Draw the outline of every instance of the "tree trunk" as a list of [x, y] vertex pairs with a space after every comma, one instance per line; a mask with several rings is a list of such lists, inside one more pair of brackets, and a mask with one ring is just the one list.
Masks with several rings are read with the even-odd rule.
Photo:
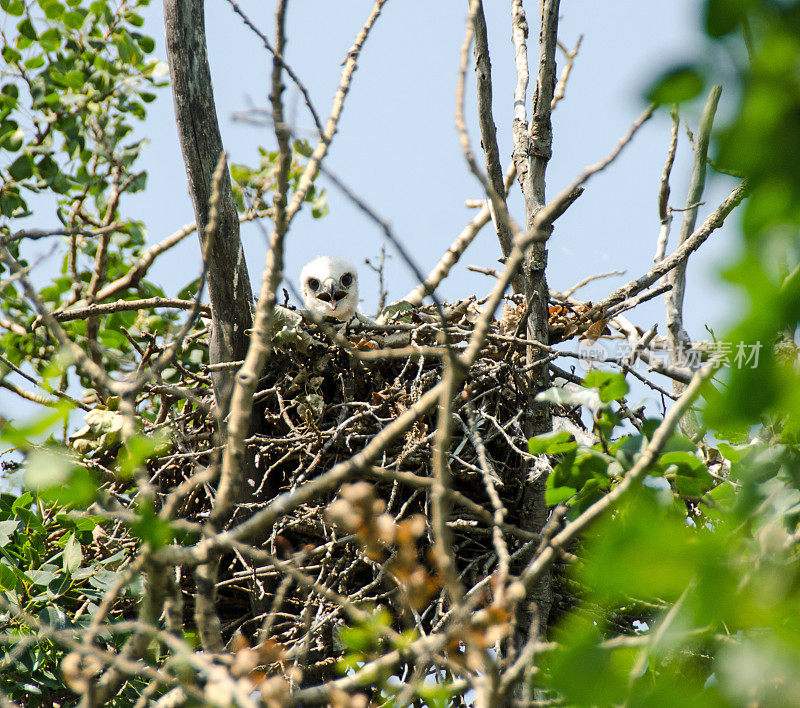
[[[519, 135], [515, 143], [525, 147], [527, 155], [514, 155], [519, 162], [517, 171], [524, 198], [526, 213], [526, 228], [531, 228], [534, 218], [546, 204], [545, 184], [546, 169], [552, 153], [551, 103], [556, 85], [556, 54], [559, 0], [544, 0], [541, 5], [539, 48], [539, 62], [533, 100], [533, 107], [529, 133], [525, 136]], [[527, 334], [529, 339], [548, 344], [548, 286], [546, 278], [547, 256], [546, 243], [536, 241], [526, 255], [523, 268], [524, 293], [528, 315]], [[548, 519], [548, 510], [545, 500], [545, 488], [549, 468], [542, 459], [530, 469], [524, 496], [520, 522], [525, 528], [540, 531]], [[550, 387], [548, 361], [531, 368], [528, 381], [529, 391], [525, 429], [529, 437], [552, 430], [552, 417], [549, 403], [535, 401], [536, 394]], [[549, 572], [544, 574], [534, 589], [531, 598], [535, 604], [540, 636], [544, 637], [548, 624], [548, 618], [552, 602]], [[529, 346], [526, 361], [529, 365], [542, 358], [541, 351]], [[519, 121], [514, 122], [515, 137], [527, 127]]]
[[[205, 233], [209, 215], [209, 201], [213, 187], [213, 174], [223, 149], [215, 106], [206, 46], [203, 0], [164, 0], [166, 40], [176, 119], [201, 246], [204, 252], [212, 314], [212, 330], [209, 351], [211, 364], [244, 359], [248, 346], [246, 330], [252, 327], [253, 296], [239, 233], [239, 222], [226, 165], [218, 207], [218, 226], [212, 243], [206, 250]], [[235, 371], [216, 371], [213, 376], [217, 407], [223, 418], [227, 413]]]
[[[164, 0], [165, 32], [177, 127], [205, 265], [212, 312], [212, 328], [209, 345], [210, 364], [244, 360], [249, 346], [249, 337], [245, 332], [253, 327], [253, 295], [239, 232], [239, 222], [226, 163], [219, 189], [216, 226], [211, 241], [207, 243], [211, 196], [214, 189], [214, 176], [223, 148], [215, 106], [205, 37], [203, 0]], [[195, 615], [205, 648], [220, 649], [223, 641], [215, 605], [218, 554], [208, 564], [197, 569], [198, 593], [196, 597]], [[228, 413], [236, 374], [236, 369], [223, 369], [212, 373], [221, 439], [225, 438], [224, 421]], [[240, 501], [251, 501], [259, 480], [254, 458], [248, 456], [242, 461], [244, 482], [230, 500], [234, 510]], [[254, 587], [251, 596], [254, 610], [263, 610], [258, 593]], [[258, 432], [261, 427], [259, 415], [250, 420], [250, 432]]]

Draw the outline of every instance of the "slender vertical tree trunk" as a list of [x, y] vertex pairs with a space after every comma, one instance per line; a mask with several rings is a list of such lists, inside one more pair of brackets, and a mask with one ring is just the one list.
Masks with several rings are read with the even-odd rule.
[[[556, 85], [556, 55], [559, 0], [543, 0], [541, 7], [538, 72], [533, 98], [533, 111], [528, 135], [514, 143], [527, 146], [527, 154], [518, 157], [524, 164], [518, 164], [517, 170], [523, 193], [526, 211], [526, 228], [530, 228], [536, 215], [546, 204], [545, 181], [546, 169], [552, 153], [551, 105]], [[528, 313], [527, 334], [529, 339], [548, 344], [548, 286], [546, 277], [547, 249], [545, 242], [535, 242], [526, 256], [523, 277], [525, 299]], [[545, 488], [549, 467], [542, 461], [531, 468], [525, 490], [521, 520], [525, 527], [538, 531], [544, 527], [548, 517], [548, 509], [545, 500]], [[528, 437], [552, 430], [552, 417], [549, 403], [535, 401], [536, 394], [550, 387], [548, 362], [544, 361], [531, 369], [529, 377], [529, 394], [525, 429]], [[545, 574], [534, 590], [532, 599], [536, 604], [540, 633], [545, 633], [552, 600], [549, 574]], [[530, 366], [543, 357], [541, 351], [529, 346], [527, 353], [527, 362]], [[514, 130], [517, 134], [526, 127], [515, 120]]]
[[[203, 0], [164, 0], [166, 40], [177, 127], [201, 244], [205, 253], [209, 293], [212, 309], [212, 331], [209, 352], [211, 364], [244, 359], [248, 346], [248, 337], [244, 332], [252, 326], [253, 296], [239, 233], [239, 221], [227, 172], [222, 182], [219, 204], [219, 224], [213, 241], [206, 249], [205, 234], [209, 213], [209, 200], [213, 186], [213, 174], [223, 149], [217, 117], [206, 47]], [[214, 385], [218, 408], [223, 417], [227, 412], [235, 371], [214, 372]]]
[[[164, 0], [165, 32], [177, 127], [205, 265], [212, 312], [212, 329], [209, 346], [209, 359], [212, 364], [245, 359], [249, 345], [249, 336], [245, 333], [253, 326], [253, 296], [239, 232], [239, 221], [226, 165], [219, 187], [216, 222], [212, 242], [207, 242], [211, 195], [214, 188], [214, 173], [223, 151], [213, 92], [205, 37], [203, 0]], [[196, 573], [195, 618], [204, 649], [218, 652], [224, 645], [216, 605], [216, 585], [219, 556], [215, 553], [208, 563], [199, 567]], [[236, 369], [214, 371], [213, 380], [221, 438], [225, 438], [224, 421], [228, 413]], [[241, 462], [244, 485], [230, 495], [231, 509], [235, 510], [238, 502], [252, 500], [252, 492], [258, 487], [255, 460], [249, 456]], [[259, 595], [253, 587], [252, 604], [256, 611], [261, 609]], [[257, 416], [251, 418], [251, 432], [258, 432], [260, 425]], [[229, 512], [214, 521], [221, 527], [231, 518]]]

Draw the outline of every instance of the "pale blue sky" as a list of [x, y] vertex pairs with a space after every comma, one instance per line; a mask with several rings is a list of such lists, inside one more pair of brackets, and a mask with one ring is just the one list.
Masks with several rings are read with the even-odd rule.
[[[425, 270], [435, 263], [473, 213], [463, 200], [480, 196], [476, 182], [465, 167], [453, 121], [454, 94], [467, 2], [394, 0], [388, 2], [364, 49], [328, 165], [389, 220]], [[703, 49], [698, 1], [684, 0], [663, 3], [628, 0], [568, 0], [562, 3], [561, 40], [571, 48], [581, 33], [586, 35], [564, 99], [554, 114], [554, 156], [549, 169], [548, 194], [552, 196], [588, 164], [607, 154], [644, 106], [642, 90], [660, 70]], [[589, 274], [626, 268], [630, 279], [650, 266], [658, 230], [656, 194], [669, 136], [669, 121], [662, 113], [650, 122], [614, 166], [593, 181], [582, 198], [558, 223], [550, 247], [549, 283], [563, 290]], [[259, 42], [223, 0], [206, 2], [210, 61], [224, 142], [232, 162], [256, 163], [256, 145], [273, 146], [272, 130], [235, 123], [232, 113], [250, 105], [265, 106], [270, 60]], [[373, 3], [368, 0], [294, 0], [289, 9], [287, 59], [306, 85], [324, 121], [341, 72], [340, 64]], [[152, 141], [144, 154], [150, 181], [147, 193], [135, 201], [155, 241], [193, 218], [168, 95], [152, 105], [145, 131]], [[286, 274], [295, 279], [303, 263], [317, 254], [338, 253], [358, 262], [379, 253], [381, 233], [334, 189], [329, 189], [330, 216], [314, 221], [307, 212], [294, 225], [287, 243]], [[512, 96], [515, 80], [508, 3], [486, 2], [494, 80], [494, 114], [503, 161], [511, 155]], [[722, 233], [713, 238], [690, 265], [688, 326], [698, 338], [705, 322], [719, 323], [730, 306], [729, 296], [718, 290], [716, 271], [731, 241]], [[491, 284], [486, 277], [465, 271], [466, 263], [493, 266], [500, 252], [492, 228], [485, 228], [441, 291], [448, 298], [486, 292]], [[196, 274], [200, 262], [194, 237], [152, 273], [174, 291]], [[263, 236], [251, 224], [242, 231], [254, 288], [259, 286], [264, 260]], [[684, 133], [673, 182], [672, 206], [683, 206], [691, 159]], [[274, 2], [245, 0], [239, 4], [271, 38]], [[398, 257], [389, 262], [390, 297], [400, 298], [415, 282]], [[155, 2], [147, 12], [145, 30], [159, 38], [157, 53], [163, 56], [161, 3]], [[361, 270], [363, 309], [370, 313], [376, 304], [376, 278], [363, 266]], [[286, 96], [301, 128], [311, 126], [298, 93], [289, 86]], [[531, 65], [534, 73], [539, 3], [526, 3], [531, 32]], [[585, 297], [600, 297], [623, 279], [615, 278], [586, 289]], [[648, 308], [646, 327], [662, 317], [660, 300]], [[713, 180], [710, 194], [719, 198], [727, 185]], [[524, 221], [516, 188], [512, 205], [519, 220]], [[696, 124], [698, 107], [684, 111], [691, 124]], [[469, 73], [470, 99], [474, 97], [474, 72]], [[470, 125], [477, 146], [475, 120]]]
[[[426, 273], [474, 213], [463, 202], [482, 196], [463, 160], [453, 120], [456, 75], [468, 3], [445, 0], [390, 0], [367, 41], [327, 164], [388, 220]], [[633, 0], [562, 0], [560, 39], [571, 48], [581, 33], [585, 36], [565, 96], [554, 114], [554, 155], [548, 171], [548, 195], [552, 197], [586, 165], [597, 161], [612, 148], [645, 106], [641, 92], [663, 68], [705, 52], [698, 1], [644, 2]], [[669, 121], [664, 111], [651, 120], [613, 166], [592, 181], [584, 195], [557, 224], [550, 246], [548, 278], [551, 287], [563, 290], [587, 276], [611, 270], [627, 270], [627, 275], [595, 283], [578, 294], [595, 299], [650, 268], [658, 232], [657, 191], [669, 138]], [[257, 145], [274, 146], [272, 130], [236, 123], [232, 115], [243, 108], [265, 105], [270, 60], [257, 37], [243, 25], [225, 0], [206, 1], [210, 61], [223, 140], [232, 162], [257, 164]], [[304, 81], [324, 121], [340, 77], [341, 63], [372, 6], [371, 0], [292, 0], [289, 11], [287, 60]], [[163, 89], [138, 133], [151, 140], [142, 157], [150, 178], [147, 191], [123, 200], [124, 214], [145, 221], [152, 244], [194, 219], [177, 138], [169, 89]], [[286, 245], [286, 274], [295, 280], [304, 263], [319, 254], [342, 254], [360, 265], [363, 311], [373, 313], [377, 299], [377, 281], [362, 260], [379, 254], [383, 236], [341, 194], [330, 188], [330, 215], [314, 221], [307, 210], [295, 221]], [[690, 263], [685, 324], [691, 336], [702, 339], [707, 322], [718, 329], [735, 318], [735, 296], [719, 283], [718, 273], [735, 239], [735, 226], [727, 226], [712, 237]], [[494, 113], [503, 162], [511, 156], [512, 91], [516, 80], [510, 36], [509, 2], [485, 2], [494, 79]], [[486, 293], [492, 284], [487, 277], [466, 271], [467, 263], [495, 267], [499, 249], [492, 227], [483, 230], [439, 292], [448, 299]], [[195, 235], [160, 259], [149, 275], [172, 295], [200, 272], [200, 257]], [[253, 224], [243, 227], [243, 240], [254, 289], [259, 287], [265, 252], [263, 235]], [[683, 130], [673, 178], [672, 206], [684, 206], [692, 156]], [[390, 300], [402, 297], [416, 282], [397, 255], [386, 266]], [[162, 4], [156, 0], [146, 11], [144, 32], [157, 38], [156, 57], [164, 58]], [[243, 0], [239, 4], [271, 38], [274, 2]], [[663, 304], [657, 298], [630, 317], [645, 329], [663, 320]], [[289, 83], [285, 97], [300, 130], [312, 126], [300, 97]], [[535, 77], [539, 3], [528, 0], [531, 72]], [[712, 177], [701, 219], [729, 191], [729, 180]], [[479, 142], [474, 112], [474, 74], [470, 69], [468, 103], [471, 133], [477, 151]], [[517, 187], [509, 204], [520, 222], [524, 219]], [[685, 108], [683, 116], [695, 128], [700, 105]], [[14, 410], [20, 402], [1, 395], [0, 409]], [[723, 93], [722, 111], [732, 99]]]

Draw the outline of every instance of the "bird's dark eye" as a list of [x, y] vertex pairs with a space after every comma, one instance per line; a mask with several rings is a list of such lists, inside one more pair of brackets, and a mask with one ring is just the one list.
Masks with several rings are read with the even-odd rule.
[[308, 287], [312, 290], [315, 291], [319, 289], [320, 285], [320, 283], [318, 279], [314, 278], [309, 278], [307, 282]]
[[353, 283], [353, 277], [351, 273], [348, 272], [343, 274], [340, 281], [343, 287], [348, 287]]

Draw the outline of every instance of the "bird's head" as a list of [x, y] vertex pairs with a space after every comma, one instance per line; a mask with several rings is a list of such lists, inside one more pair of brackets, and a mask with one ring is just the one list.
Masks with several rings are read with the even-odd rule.
[[321, 256], [305, 265], [301, 272], [301, 286], [304, 303], [307, 309], [319, 315], [333, 317], [343, 321], [351, 319], [355, 314], [358, 302], [358, 276], [354, 265], [345, 259], [337, 257]]

